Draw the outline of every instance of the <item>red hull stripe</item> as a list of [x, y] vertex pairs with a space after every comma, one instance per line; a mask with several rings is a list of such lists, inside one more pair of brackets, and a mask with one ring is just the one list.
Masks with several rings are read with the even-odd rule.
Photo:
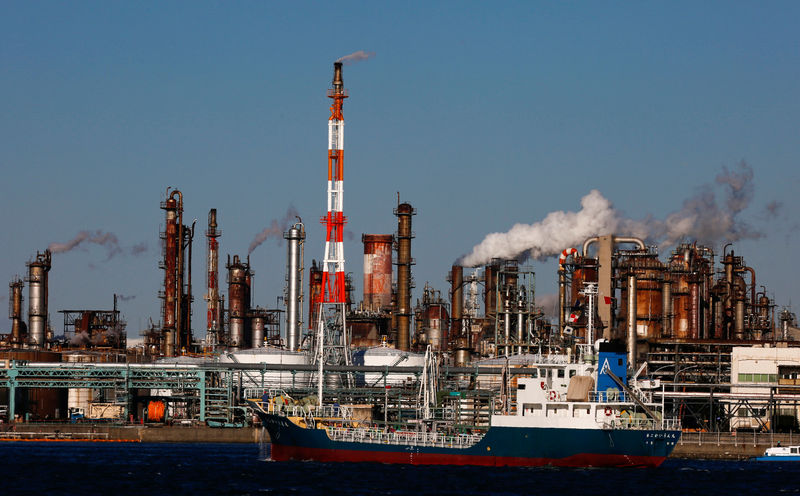
[[666, 457], [634, 456], [611, 454], [578, 454], [559, 459], [485, 456], [450, 454], [439, 454], [404, 452], [372, 451], [310, 448], [271, 444], [271, 458], [276, 461], [299, 460], [310, 460], [322, 462], [370, 462], [421, 465], [463, 465], [486, 466], [550, 466], [573, 467], [658, 467]]

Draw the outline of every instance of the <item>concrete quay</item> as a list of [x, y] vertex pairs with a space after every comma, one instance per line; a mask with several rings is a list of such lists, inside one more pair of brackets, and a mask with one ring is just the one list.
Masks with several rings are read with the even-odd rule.
[[202, 425], [196, 426], [125, 425], [81, 424], [53, 424], [19, 423], [15, 425], [3, 425], [0, 429], [0, 441], [31, 440], [64, 441], [131, 442], [158, 443], [258, 443], [261, 435], [261, 427], [225, 428], [214, 428]]
[[794, 433], [714, 432], [684, 432], [670, 457], [677, 458], [704, 459], [733, 460], [744, 460], [756, 456], [763, 455], [767, 448], [775, 446], [780, 442], [782, 446], [788, 446], [800, 444], [800, 434]]

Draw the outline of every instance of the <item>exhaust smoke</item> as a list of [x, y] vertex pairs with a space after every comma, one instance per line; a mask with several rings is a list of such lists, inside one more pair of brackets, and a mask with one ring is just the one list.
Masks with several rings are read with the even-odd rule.
[[530, 258], [542, 260], [559, 254], [563, 248], [578, 245], [589, 237], [612, 233], [620, 233], [641, 238], [665, 248], [682, 240], [691, 239], [710, 246], [720, 242], [733, 242], [743, 239], [756, 239], [763, 235], [738, 217], [750, 204], [754, 196], [753, 169], [743, 160], [733, 172], [726, 167], [715, 178], [717, 187], [721, 188], [724, 203], [719, 204], [715, 185], [705, 185], [700, 187], [695, 195], [684, 201], [681, 209], [660, 220], [649, 217], [642, 220], [629, 219], [613, 207], [612, 203], [597, 190], [593, 190], [581, 199], [581, 209], [576, 212], [557, 211], [549, 213], [543, 220], [530, 224], [516, 224], [507, 232], [490, 234], [469, 253], [460, 260], [461, 265], [474, 267], [486, 264], [493, 258], [524, 260]]
[[86, 243], [95, 244], [105, 247], [107, 251], [107, 261], [122, 252], [117, 236], [110, 232], [105, 232], [101, 230], [97, 230], [93, 232], [87, 231], [81, 231], [72, 239], [64, 243], [59, 243], [55, 242], [50, 244], [48, 248], [52, 253], [63, 253], [68, 252]]
[[336, 60], [336, 62], [340, 62], [346, 65], [351, 65], [356, 63], [362, 61], [366, 60], [375, 56], [375, 52], [368, 52], [363, 50], [360, 50], [344, 56]]
[[293, 206], [290, 206], [281, 220], [273, 219], [270, 225], [257, 234], [249, 246], [248, 255], [249, 255], [259, 246], [270, 237], [274, 237], [280, 242], [283, 238], [283, 233], [291, 224], [295, 217], [299, 217], [299, 214]]

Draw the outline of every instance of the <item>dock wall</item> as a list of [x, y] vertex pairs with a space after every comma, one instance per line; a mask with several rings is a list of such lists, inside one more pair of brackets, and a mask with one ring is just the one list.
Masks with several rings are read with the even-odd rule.
[[[130, 425], [124, 426], [89, 424], [52, 424], [20, 423], [16, 425], [5, 424], [0, 427], [0, 440], [30, 439], [59, 440], [85, 440], [157, 443], [258, 443], [262, 435], [261, 427], [227, 428], [215, 428], [204, 426], [176, 426]], [[774, 446], [779, 442], [784, 446], [800, 444], [800, 434], [794, 433], [780, 434], [744, 432], [734, 433], [687, 432], [683, 434], [670, 457], [677, 458], [733, 460], [740, 460], [762, 455], [767, 448]], [[265, 440], [269, 439], [268, 434], [264, 431]]]

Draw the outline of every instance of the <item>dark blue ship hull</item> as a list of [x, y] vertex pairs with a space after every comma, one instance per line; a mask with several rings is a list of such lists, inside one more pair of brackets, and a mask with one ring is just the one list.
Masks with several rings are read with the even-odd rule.
[[579, 467], [657, 467], [669, 456], [680, 436], [680, 431], [660, 430], [620, 430], [513, 427], [491, 427], [481, 440], [469, 448], [459, 448], [364, 442], [337, 441], [330, 439], [324, 429], [306, 429], [298, 426], [285, 417], [257, 412], [271, 437], [271, 459], [276, 460], [312, 460], [326, 462], [375, 462], [384, 463], [500, 466], [541, 466], [545, 465]]

